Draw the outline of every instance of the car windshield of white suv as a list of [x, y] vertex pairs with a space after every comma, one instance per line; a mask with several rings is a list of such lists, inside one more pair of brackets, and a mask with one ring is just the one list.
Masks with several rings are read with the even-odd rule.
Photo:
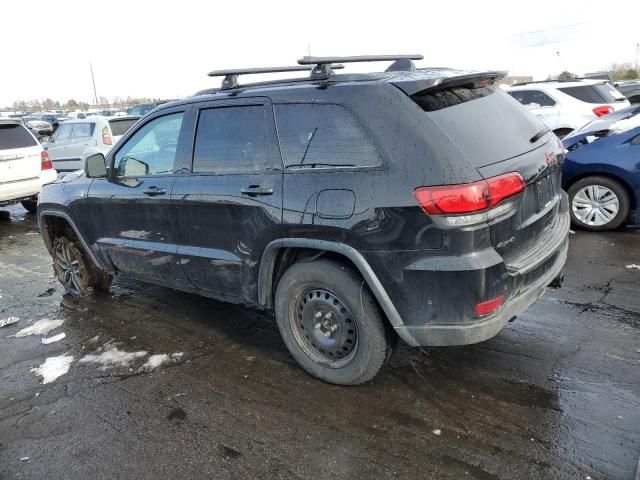
[[37, 142], [22, 125], [15, 124], [0, 124], [0, 150], [6, 150], [36, 146]]

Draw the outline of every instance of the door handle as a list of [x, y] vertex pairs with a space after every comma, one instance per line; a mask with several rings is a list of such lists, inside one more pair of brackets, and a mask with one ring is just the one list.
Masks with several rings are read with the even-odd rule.
[[167, 192], [164, 188], [160, 188], [153, 186], [152, 186], [147, 189], [143, 190], [144, 195], [152, 196], [163, 195]]
[[252, 185], [241, 189], [241, 193], [252, 197], [259, 196], [273, 195], [273, 188], [269, 187], [263, 187], [256, 185]]

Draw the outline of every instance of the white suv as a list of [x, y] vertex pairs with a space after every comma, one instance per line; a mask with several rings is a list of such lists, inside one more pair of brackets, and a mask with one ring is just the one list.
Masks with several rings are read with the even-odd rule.
[[106, 154], [116, 142], [140, 117], [134, 116], [106, 117], [98, 116], [92, 116], [82, 120], [69, 120], [62, 123], [56, 131], [51, 141], [44, 145], [56, 169], [62, 173], [78, 170], [84, 168], [83, 161], [85, 152], [90, 150], [94, 153], [101, 153]]
[[603, 80], [563, 80], [522, 83], [507, 88], [507, 92], [535, 115], [560, 138], [598, 117], [629, 106], [629, 101], [619, 92], [607, 82]]
[[37, 197], [43, 185], [55, 180], [57, 175], [47, 154], [31, 132], [18, 119], [6, 119], [0, 118], [0, 207], [20, 202], [30, 213], [35, 213], [37, 206]]

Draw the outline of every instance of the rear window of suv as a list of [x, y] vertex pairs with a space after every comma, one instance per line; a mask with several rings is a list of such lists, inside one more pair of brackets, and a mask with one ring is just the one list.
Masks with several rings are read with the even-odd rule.
[[34, 137], [22, 125], [14, 124], [0, 124], [0, 150], [4, 150], [29, 147], [35, 146], [38, 144]]
[[339, 105], [331, 104], [286, 104], [274, 106], [279, 139], [285, 168], [289, 169], [302, 168], [345, 167], [373, 167], [381, 165], [381, 158], [375, 146], [361, 125], [347, 109]]
[[620, 100], [624, 100], [624, 98], [614, 96], [612, 90], [615, 90], [608, 84], [597, 84], [595, 85], [586, 85], [570, 87], [557, 88], [562, 92], [584, 102], [592, 104], [612, 103]]
[[116, 120], [109, 120], [109, 123], [113, 136], [122, 136], [135, 122], [136, 124], [137, 119], [120, 119]]

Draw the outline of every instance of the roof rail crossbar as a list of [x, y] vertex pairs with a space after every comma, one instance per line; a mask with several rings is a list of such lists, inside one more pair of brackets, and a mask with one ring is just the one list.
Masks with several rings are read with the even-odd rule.
[[425, 56], [418, 54], [411, 55], [372, 55], [336, 57], [322, 57], [306, 56], [298, 59], [298, 64], [303, 65], [315, 65], [310, 75], [312, 79], [325, 79], [329, 78], [331, 71], [331, 64], [336, 63], [352, 63], [365, 62], [392, 61], [391, 71], [397, 71], [401, 70], [410, 71], [416, 70], [412, 60], [422, 60]]
[[[311, 71], [313, 67], [306, 65], [300, 65], [296, 66], [264, 67], [216, 70], [209, 72], [207, 76], [214, 77], [224, 76], [221, 89], [225, 90], [239, 87], [238, 78], [239, 75], [241, 75], [275, 73], [286, 72]], [[328, 65], [329, 70], [336, 69], [340, 69], [344, 68], [344, 65], [332, 65]]]

